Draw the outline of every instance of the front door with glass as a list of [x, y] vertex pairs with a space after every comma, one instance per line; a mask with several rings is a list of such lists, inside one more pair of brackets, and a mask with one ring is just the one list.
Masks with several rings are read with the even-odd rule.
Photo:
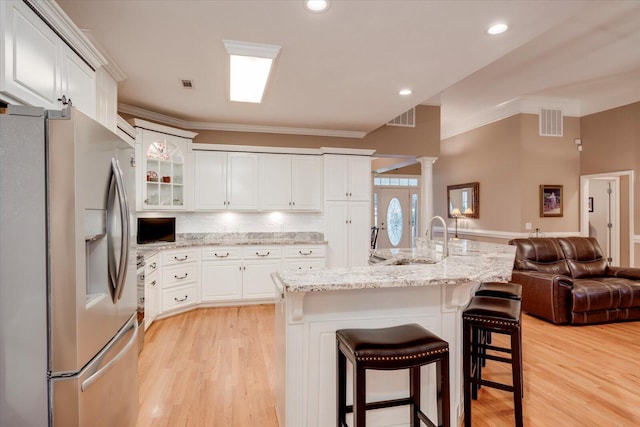
[[409, 189], [396, 189], [377, 188], [377, 218], [379, 227], [377, 245], [378, 249], [397, 248], [408, 248], [412, 246], [411, 238], [412, 222], [411, 195]]

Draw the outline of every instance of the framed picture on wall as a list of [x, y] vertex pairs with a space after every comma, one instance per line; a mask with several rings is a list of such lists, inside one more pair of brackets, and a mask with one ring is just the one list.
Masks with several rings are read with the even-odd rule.
[[540, 217], [563, 217], [563, 185], [540, 185]]

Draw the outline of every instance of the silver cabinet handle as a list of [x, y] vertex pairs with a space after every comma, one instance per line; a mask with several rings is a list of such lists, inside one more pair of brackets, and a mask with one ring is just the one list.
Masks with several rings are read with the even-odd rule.
[[155, 269], [157, 268], [157, 264], [155, 262], [151, 264], [150, 263], [150, 267], [151, 269]]
[[155, 279], [154, 281], [149, 284], [152, 286], [156, 286], [157, 282]]
[[230, 255], [227, 251], [227, 253], [223, 255], [218, 255], [218, 253], [214, 253], [214, 256], [217, 258], [225, 258], [229, 256]]
[[188, 273], [185, 273], [184, 276], [180, 276], [174, 275], [174, 278], [180, 280], [186, 279], [188, 277]]
[[185, 297], [181, 299], [180, 299], [176, 297], [174, 297], [174, 300], [177, 302], [183, 302], [187, 300], [188, 299], [188, 295], [185, 295]]
[[258, 252], [256, 252], [256, 255], [260, 257], [266, 257], [270, 255], [270, 252], [268, 252], [265, 254], [261, 254]]
[[145, 275], [146, 274], [142, 273], [140, 275], [140, 280], [143, 281], [145, 280]]
[[188, 255], [186, 255], [182, 258], [179, 258], [175, 256], [174, 255], [174, 260], [181, 262], [186, 261], [188, 259]]
[[299, 254], [303, 256], [308, 256], [312, 254], [314, 252], [311, 250], [307, 252], [305, 252], [299, 251]]

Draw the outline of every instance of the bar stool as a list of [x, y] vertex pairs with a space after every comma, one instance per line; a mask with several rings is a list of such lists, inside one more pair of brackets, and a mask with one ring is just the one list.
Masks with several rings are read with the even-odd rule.
[[[411, 405], [411, 427], [419, 427], [422, 420], [428, 426], [450, 427], [449, 344], [417, 324], [407, 324], [393, 327], [376, 329], [343, 329], [336, 331], [337, 351], [337, 427], [346, 427], [346, 414], [352, 412], [354, 418], [353, 427], [366, 427], [366, 410], [378, 409], [406, 405]], [[410, 386], [409, 397], [376, 402], [366, 403], [366, 369], [381, 370], [390, 370], [409, 369]], [[433, 423], [420, 409], [421, 391], [420, 366], [435, 363], [436, 368], [438, 420], [439, 424]], [[353, 405], [346, 405], [346, 362], [347, 358], [353, 364]]]
[[[463, 374], [465, 427], [471, 427], [471, 399], [477, 399], [477, 389], [480, 385], [512, 392], [514, 396], [515, 427], [523, 427], [522, 397], [523, 385], [521, 343], [521, 301], [514, 299], [489, 297], [485, 296], [474, 296], [463, 312]], [[499, 383], [482, 378], [480, 358], [511, 364], [512, 385]], [[474, 342], [474, 337], [482, 336], [483, 333], [496, 333], [508, 335], [510, 339], [510, 347], [502, 347]], [[511, 357], [504, 357], [488, 353], [487, 350], [508, 354]]]
[[[522, 300], [522, 285], [516, 283], [506, 282], [482, 282], [474, 294], [476, 296], [484, 296]], [[477, 336], [477, 342], [483, 344], [491, 344], [491, 332]], [[486, 365], [486, 360], [480, 356], [480, 360], [481, 364], [480, 368]], [[474, 400], [477, 393], [479, 386], [474, 389]]]

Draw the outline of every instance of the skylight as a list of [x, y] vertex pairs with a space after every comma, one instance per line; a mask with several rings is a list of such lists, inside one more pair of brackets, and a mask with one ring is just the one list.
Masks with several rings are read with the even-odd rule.
[[230, 57], [230, 100], [238, 102], [261, 103], [270, 72], [273, 61], [277, 56], [281, 47], [276, 45], [261, 44], [227, 40], [222, 40]]

